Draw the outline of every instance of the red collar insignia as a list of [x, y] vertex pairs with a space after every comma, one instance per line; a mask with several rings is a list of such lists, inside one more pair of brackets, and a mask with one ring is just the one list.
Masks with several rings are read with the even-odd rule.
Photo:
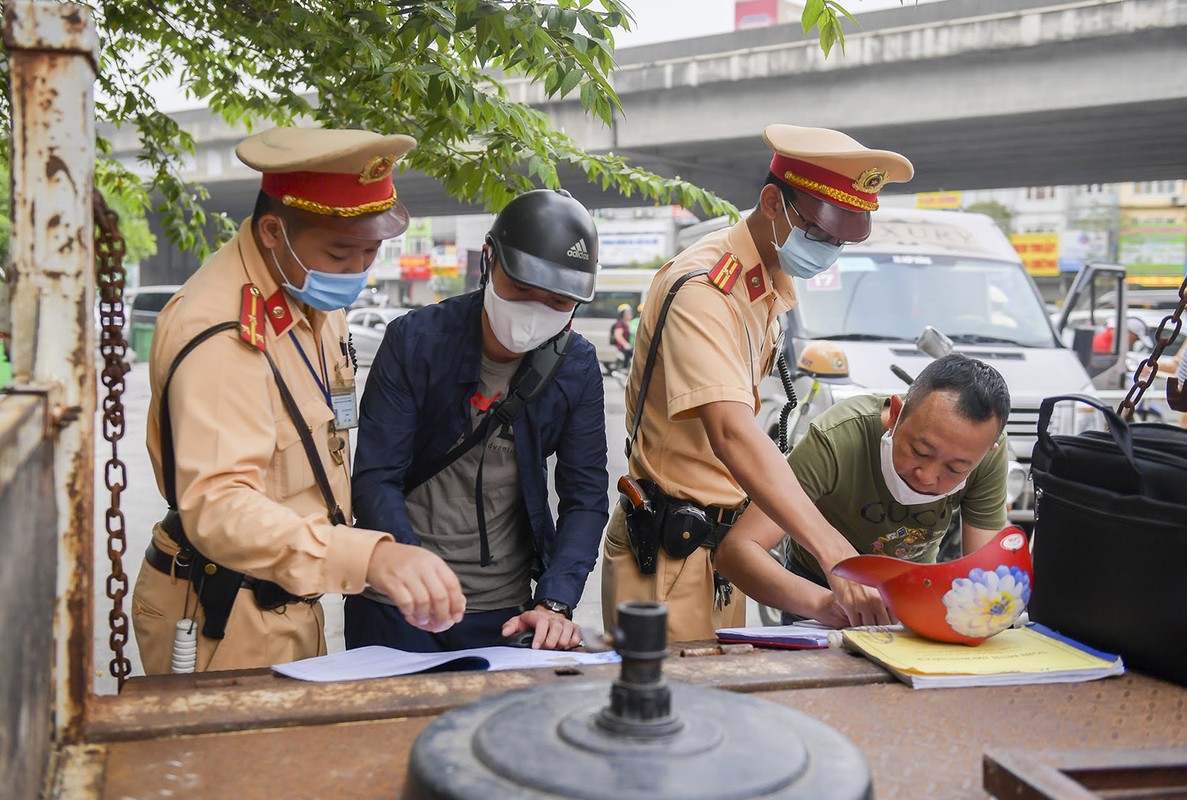
[[268, 320], [275, 334], [279, 336], [293, 323], [293, 319], [284, 290], [280, 289], [264, 301], [267, 311]]
[[746, 272], [746, 287], [749, 299], [752, 303], [764, 295], [767, 291], [764, 270], [761, 263]]

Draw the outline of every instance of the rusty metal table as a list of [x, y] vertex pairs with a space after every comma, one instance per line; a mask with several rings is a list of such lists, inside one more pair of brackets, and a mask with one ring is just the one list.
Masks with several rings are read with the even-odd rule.
[[[66, 749], [58, 780], [60, 795], [123, 800], [127, 798], [286, 797], [395, 798], [403, 787], [408, 752], [419, 733], [445, 710], [500, 691], [568, 681], [612, 680], [618, 668], [602, 665], [563, 675], [548, 671], [442, 673], [351, 683], [317, 684], [295, 682], [258, 671], [132, 681], [119, 698], [97, 698], [83, 742]], [[929, 690], [911, 690], [868, 661], [843, 651], [754, 651], [748, 653], [668, 659], [664, 670], [669, 679], [752, 694], [808, 714], [847, 735], [869, 759], [877, 798], [982, 798], [982, 759], [985, 748], [1026, 747], [1036, 750], [1187, 747], [1187, 689], [1136, 674], [1081, 684]]]

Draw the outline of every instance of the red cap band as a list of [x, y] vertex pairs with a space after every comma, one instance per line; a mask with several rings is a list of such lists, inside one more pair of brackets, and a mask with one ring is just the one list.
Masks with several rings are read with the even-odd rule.
[[394, 204], [396, 199], [394, 185], [390, 179], [362, 182], [358, 174], [350, 174], [307, 172], [263, 173], [261, 188], [265, 193], [289, 206], [314, 213], [339, 217], [350, 217], [386, 210]]
[[797, 189], [804, 191], [820, 199], [851, 211], [868, 212], [878, 208], [877, 191], [872, 192], [860, 190], [861, 178], [855, 179], [802, 160], [792, 158], [776, 153], [772, 158], [770, 170], [778, 179]]

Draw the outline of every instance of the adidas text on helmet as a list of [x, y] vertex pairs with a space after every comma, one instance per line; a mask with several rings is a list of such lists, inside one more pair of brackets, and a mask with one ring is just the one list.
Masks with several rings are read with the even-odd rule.
[[588, 261], [590, 256], [584, 239], [580, 239], [568, 249], [566, 255], [573, 258], [577, 258]]

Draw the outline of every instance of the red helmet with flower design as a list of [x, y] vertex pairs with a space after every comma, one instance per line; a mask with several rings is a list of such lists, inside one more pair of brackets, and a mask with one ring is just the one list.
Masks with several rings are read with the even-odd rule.
[[1007, 527], [976, 552], [954, 561], [934, 564], [922, 564], [882, 555], [861, 555], [841, 561], [831, 570], [835, 575], [876, 588], [889, 609], [907, 628], [920, 635], [939, 641], [976, 645], [1011, 626], [1024, 610], [1030, 598], [1033, 569], [1026, 535], [1016, 527]]

